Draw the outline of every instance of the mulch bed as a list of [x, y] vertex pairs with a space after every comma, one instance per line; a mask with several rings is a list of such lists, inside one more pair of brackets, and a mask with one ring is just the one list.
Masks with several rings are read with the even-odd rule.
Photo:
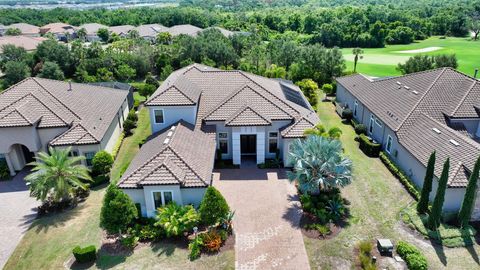
[[304, 213], [301, 218], [300, 221], [300, 227], [303, 235], [309, 238], [316, 239], [331, 239], [335, 237], [339, 234], [343, 227], [340, 221], [340, 224], [329, 223], [330, 230], [330, 234], [323, 236], [316, 230], [314, 229], [306, 229], [305, 227], [308, 225], [316, 223], [315, 218], [314, 218], [310, 215], [306, 213]]

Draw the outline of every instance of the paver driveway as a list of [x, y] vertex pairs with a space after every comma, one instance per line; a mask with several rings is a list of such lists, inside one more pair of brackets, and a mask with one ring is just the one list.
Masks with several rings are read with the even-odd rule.
[[236, 268], [241, 270], [248, 269], [294, 269], [299, 270], [310, 269], [301, 231], [298, 226], [301, 215], [301, 211], [296, 192], [295, 187], [286, 180], [285, 170], [262, 170], [254, 168], [247, 169], [219, 170], [215, 172], [213, 185], [222, 193], [235, 213], [234, 222], [234, 228], [236, 235]]
[[35, 217], [36, 216], [35, 209], [38, 204], [35, 199], [29, 196], [29, 192], [23, 178], [28, 172], [28, 170], [24, 170], [16, 175], [13, 180], [0, 182], [0, 264], [0, 269], [2, 269], [8, 259], [27, 230], [30, 224]]

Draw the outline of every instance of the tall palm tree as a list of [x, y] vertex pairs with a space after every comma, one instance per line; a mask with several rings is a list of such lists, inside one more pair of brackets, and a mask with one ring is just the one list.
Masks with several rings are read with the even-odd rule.
[[357, 47], [353, 49], [352, 52], [354, 55], [354, 68], [353, 72], [356, 72], [356, 68], [357, 66], [358, 60], [363, 58], [363, 56], [361, 56], [364, 52], [361, 48]]
[[88, 186], [82, 180], [92, 181], [87, 168], [79, 162], [85, 158], [83, 156], [73, 157], [69, 157], [70, 148], [62, 150], [55, 149], [50, 147], [49, 153], [39, 152], [35, 162], [28, 164], [33, 166], [32, 172], [24, 178], [29, 186], [31, 195], [44, 202], [47, 198], [51, 197], [53, 201], [58, 202], [70, 198], [75, 188], [87, 189]]
[[297, 182], [300, 191], [308, 193], [318, 193], [320, 189], [327, 190], [339, 187], [343, 187], [351, 183], [352, 176], [351, 174], [352, 164], [351, 160], [343, 156], [342, 146], [339, 140], [334, 140], [319, 136], [309, 136], [304, 140], [297, 139], [291, 144], [289, 155], [293, 162], [294, 167], [292, 172], [287, 172], [288, 179], [292, 182]]
[[307, 128], [304, 132], [305, 135], [313, 135], [325, 137], [331, 139], [339, 139], [342, 134], [342, 132], [340, 128], [336, 127], [331, 128], [327, 130], [322, 124], [317, 124], [314, 128], [308, 129]]

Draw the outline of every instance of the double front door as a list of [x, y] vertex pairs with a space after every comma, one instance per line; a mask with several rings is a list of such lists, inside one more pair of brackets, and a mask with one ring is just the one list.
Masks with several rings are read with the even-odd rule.
[[249, 135], [240, 135], [241, 154], [244, 155], [252, 155], [256, 154], [256, 135], [252, 135], [248, 134]]

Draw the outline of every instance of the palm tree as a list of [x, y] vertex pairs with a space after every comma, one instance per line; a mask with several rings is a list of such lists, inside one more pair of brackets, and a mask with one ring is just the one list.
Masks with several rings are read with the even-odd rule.
[[294, 167], [292, 172], [287, 172], [288, 179], [292, 182], [296, 182], [300, 191], [307, 193], [318, 193], [320, 189], [327, 190], [339, 187], [343, 187], [351, 183], [352, 176], [351, 173], [352, 163], [350, 159], [346, 158], [342, 155], [343, 151], [340, 141], [330, 139], [320, 136], [309, 136], [304, 140], [297, 139], [291, 144], [289, 155], [293, 162]]
[[304, 132], [305, 135], [313, 135], [320, 136], [331, 139], [339, 139], [342, 134], [342, 132], [340, 128], [336, 127], [331, 128], [327, 130], [322, 124], [317, 124], [314, 128], [308, 129], [307, 128]]
[[80, 28], [77, 32], [77, 34], [76, 32], [78, 38], [83, 41], [85, 41], [86, 40], [87, 32], [85, 28]]
[[69, 157], [70, 148], [62, 150], [55, 149], [50, 147], [49, 153], [39, 152], [35, 162], [28, 164], [33, 166], [32, 172], [24, 178], [29, 186], [31, 195], [44, 202], [47, 198], [51, 197], [54, 202], [57, 202], [69, 199], [73, 193], [75, 188], [88, 189], [83, 180], [92, 181], [87, 168], [79, 162], [85, 158], [83, 156], [73, 157]]
[[364, 52], [361, 48], [357, 47], [353, 49], [352, 52], [353, 53], [355, 57], [354, 58], [354, 69], [353, 71], [355, 74], [357, 65], [358, 60], [363, 58], [364, 57], [360, 55], [364, 53]]

